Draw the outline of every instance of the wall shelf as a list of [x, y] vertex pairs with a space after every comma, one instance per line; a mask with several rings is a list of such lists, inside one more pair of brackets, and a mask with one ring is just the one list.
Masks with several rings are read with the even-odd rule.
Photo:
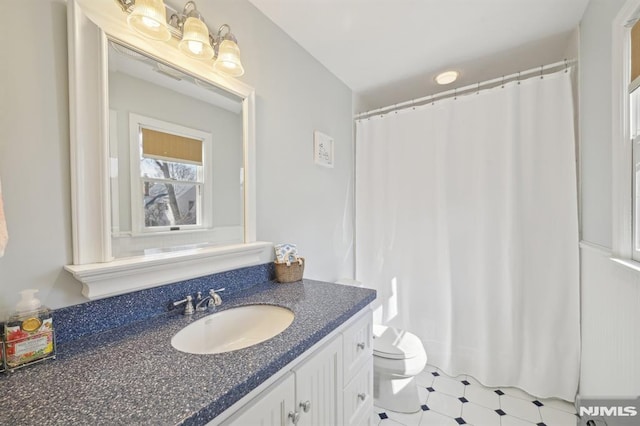
[[83, 284], [82, 294], [91, 300], [103, 298], [130, 292], [235, 269], [270, 262], [272, 257], [272, 244], [267, 242], [254, 242], [244, 244], [217, 246], [157, 254], [116, 259], [110, 262], [86, 264], [82, 265], [68, 265], [64, 268]]

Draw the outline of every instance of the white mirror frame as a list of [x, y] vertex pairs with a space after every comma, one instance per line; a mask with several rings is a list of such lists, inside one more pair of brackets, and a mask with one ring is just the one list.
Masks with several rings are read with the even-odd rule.
[[[127, 26], [125, 14], [114, 0], [67, 0], [68, 11], [71, 171], [73, 264], [64, 267], [83, 283], [83, 295], [90, 299], [97, 299], [247, 266], [269, 262], [272, 258], [270, 243], [256, 241], [255, 144], [255, 93], [253, 88], [235, 79], [216, 74], [211, 63], [188, 58], [178, 50], [177, 41], [159, 42], [143, 38]], [[108, 124], [108, 98], [107, 35], [219, 87], [240, 97], [243, 101], [244, 217], [244, 243], [152, 255], [113, 259], [111, 248], [111, 212], [109, 171]]]

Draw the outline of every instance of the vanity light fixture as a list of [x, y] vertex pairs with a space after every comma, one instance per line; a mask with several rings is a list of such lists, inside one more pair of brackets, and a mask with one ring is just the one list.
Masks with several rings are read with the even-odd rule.
[[452, 83], [457, 80], [458, 77], [460, 72], [451, 70], [452, 71], [446, 71], [439, 74], [435, 77], [435, 80], [437, 84], [442, 85], [446, 85]]
[[127, 18], [128, 25], [135, 30], [147, 37], [156, 40], [167, 41], [171, 38], [171, 34], [166, 24], [165, 7], [163, 0], [136, 0], [135, 5]]
[[183, 32], [179, 47], [186, 55], [199, 59], [211, 59], [214, 55], [214, 51], [210, 43], [210, 37], [208, 28], [202, 19], [193, 1], [190, 1], [185, 4], [183, 15], [187, 18], [183, 20], [182, 28]]
[[189, 1], [185, 4], [182, 13], [174, 12], [170, 9], [170, 15], [167, 21], [166, 16], [166, 7], [163, 0], [115, 0], [128, 15], [127, 20], [130, 27], [147, 37], [155, 40], [166, 41], [170, 40], [172, 36], [180, 40], [178, 47], [186, 55], [197, 59], [214, 60], [213, 66], [214, 70], [237, 78], [245, 73], [241, 62], [239, 49], [236, 38], [231, 32], [230, 25], [222, 24], [214, 37], [198, 11], [194, 1]]
[[[235, 37], [231, 32], [230, 28], [226, 23], [219, 28], [215, 41], [217, 58], [214, 64], [214, 69], [230, 75], [236, 77], [240, 76], [244, 74], [244, 69], [241, 63], [240, 56], [240, 51]], [[227, 30], [226, 34], [222, 35], [223, 29]]]

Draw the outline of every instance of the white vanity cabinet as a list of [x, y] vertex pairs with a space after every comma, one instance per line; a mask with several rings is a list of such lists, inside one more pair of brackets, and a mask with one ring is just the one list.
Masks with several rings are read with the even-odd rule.
[[370, 425], [372, 421], [371, 417], [373, 412], [373, 348], [372, 315], [364, 315], [343, 332], [344, 385], [343, 398], [343, 421], [345, 425]]
[[241, 414], [224, 424], [231, 425], [241, 425], [280, 426], [288, 424], [294, 419], [289, 419], [289, 415], [295, 416], [293, 395], [295, 394], [295, 376], [291, 373], [287, 373], [284, 379], [273, 386], [263, 393], [245, 410], [241, 410]]
[[343, 386], [342, 363], [342, 341], [341, 336], [337, 336], [331, 342], [314, 354], [300, 366], [294, 369], [296, 384], [296, 405], [295, 409], [300, 415], [297, 425], [310, 426], [335, 425], [342, 425], [342, 392]]
[[[373, 406], [372, 312], [367, 308], [357, 315], [356, 321], [351, 321], [334, 332], [328, 341], [308, 354], [303, 354], [295, 365], [280, 378], [242, 406], [221, 424], [227, 425], [244, 426], [294, 425], [315, 426], [370, 425]], [[215, 419], [210, 424], [218, 424]]]

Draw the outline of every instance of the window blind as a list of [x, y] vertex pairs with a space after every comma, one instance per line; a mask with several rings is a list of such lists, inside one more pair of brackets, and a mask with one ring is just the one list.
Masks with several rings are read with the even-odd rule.
[[637, 79], [636, 78], [640, 77], [640, 21], [637, 21], [633, 26], [631, 30], [631, 79], [630, 83]]
[[159, 159], [168, 161], [188, 163], [202, 165], [202, 141], [173, 134], [142, 128], [142, 137], [143, 157]]

